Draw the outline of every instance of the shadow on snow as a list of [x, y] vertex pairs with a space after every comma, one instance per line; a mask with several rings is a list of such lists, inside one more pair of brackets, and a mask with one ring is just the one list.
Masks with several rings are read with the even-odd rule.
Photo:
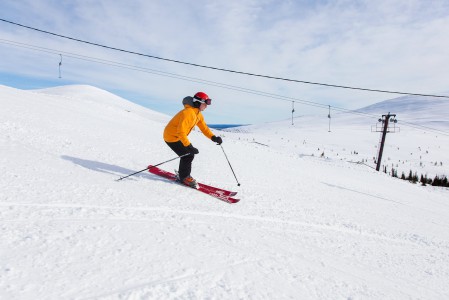
[[[96, 161], [88, 160], [70, 156], [62, 155], [61, 158], [88, 169], [91, 170], [103, 173], [121, 176], [129, 175], [130, 174], [136, 172], [136, 170], [132, 170], [118, 166], [100, 162]], [[125, 179], [132, 179], [137, 177], [151, 179], [157, 179], [157, 177], [153, 175], [148, 173], [142, 172]]]

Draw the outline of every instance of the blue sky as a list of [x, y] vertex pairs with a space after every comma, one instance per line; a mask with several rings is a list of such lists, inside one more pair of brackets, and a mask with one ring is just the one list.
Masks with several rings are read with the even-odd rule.
[[[386, 90], [433, 94], [448, 92], [447, 73], [449, 65], [449, 1], [443, 1], [212, 1], [96, 1], [2, 0], [0, 4], [0, 18], [63, 35], [126, 50], [209, 66], [299, 80]], [[198, 91], [207, 92], [214, 102], [205, 114], [208, 123], [259, 123], [291, 118], [291, 102], [287, 99], [281, 100], [221, 87], [213, 82], [349, 109], [355, 109], [397, 96], [395, 95], [348, 90], [257, 78], [204, 69], [122, 53], [60, 38], [0, 22], [0, 84], [26, 89], [30, 89], [69, 84], [89, 84], [115, 93], [129, 100], [170, 115], [175, 114], [181, 107], [181, 99]], [[294, 110], [296, 115], [313, 114], [327, 116], [327, 110], [297, 103]], [[63, 57], [61, 69], [62, 78], [59, 78], [60, 53]], [[155, 71], [166, 72], [163, 76], [155, 74]], [[133, 70], [132, 65], [146, 70]], [[206, 83], [192, 78], [210, 81]]]

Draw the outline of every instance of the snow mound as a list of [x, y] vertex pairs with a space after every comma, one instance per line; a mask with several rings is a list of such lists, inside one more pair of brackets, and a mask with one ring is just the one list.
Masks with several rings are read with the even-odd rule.
[[449, 99], [445, 98], [441, 98], [417, 96], [406, 96], [384, 101], [356, 110], [359, 112], [382, 115], [387, 113], [396, 114], [399, 120], [405, 120], [416, 124], [434, 127], [441, 129], [449, 130]]
[[119, 109], [128, 112], [133, 112], [150, 119], [160, 121], [165, 123], [169, 120], [169, 116], [142, 107], [107, 91], [88, 85], [70, 85], [66, 86], [62, 86], [43, 89], [33, 90], [32, 92], [64, 99], [75, 101], [81, 101], [80, 105], [93, 104], [97, 106], [101, 106], [105, 109]]

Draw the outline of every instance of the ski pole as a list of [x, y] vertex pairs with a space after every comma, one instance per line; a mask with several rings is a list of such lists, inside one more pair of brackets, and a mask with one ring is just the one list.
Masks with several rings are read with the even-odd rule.
[[222, 150], [224, 154], [229, 165], [234, 176], [238, 185], [239, 187], [240, 185], [240, 184], [231, 165], [231, 164], [226, 154], [222, 145], [220, 144]]
[[187, 153], [182, 155], [166, 161], [160, 163], [152, 166], [147, 167], [144, 169], [133, 173], [123, 177], [121, 177], [115, 181], [119, 181], [121, 180], [129, 177], [139, 173], [143, 172], [147, 170], [151, 167], [156, 167], [165, 163], [172, 161], [176, 159], [181, 158], [190, 154], [191, 153]]

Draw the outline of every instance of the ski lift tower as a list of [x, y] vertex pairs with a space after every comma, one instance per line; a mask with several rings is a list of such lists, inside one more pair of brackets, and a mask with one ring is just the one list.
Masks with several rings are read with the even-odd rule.
[[[378, 120], [378, 123], [372, 127], [372, 132], [382, 132], [381, 136], [378, 155], [377, 162], [376, 170], [379, 171], [380, 169], [383, 151], [386, 137], [387, 132], [388, 133], [392, 133], [399, 132], [400, 127], [396, 127], [397, 120], [396, 119], [396, 114], [392, 114], [388, 113], [387, 115], [382, 115], [382, 118]], [[392, 124], [392, 126], [389, 125], [390, 121]], [[380, 127], [379, 124], [383, 124]]]

